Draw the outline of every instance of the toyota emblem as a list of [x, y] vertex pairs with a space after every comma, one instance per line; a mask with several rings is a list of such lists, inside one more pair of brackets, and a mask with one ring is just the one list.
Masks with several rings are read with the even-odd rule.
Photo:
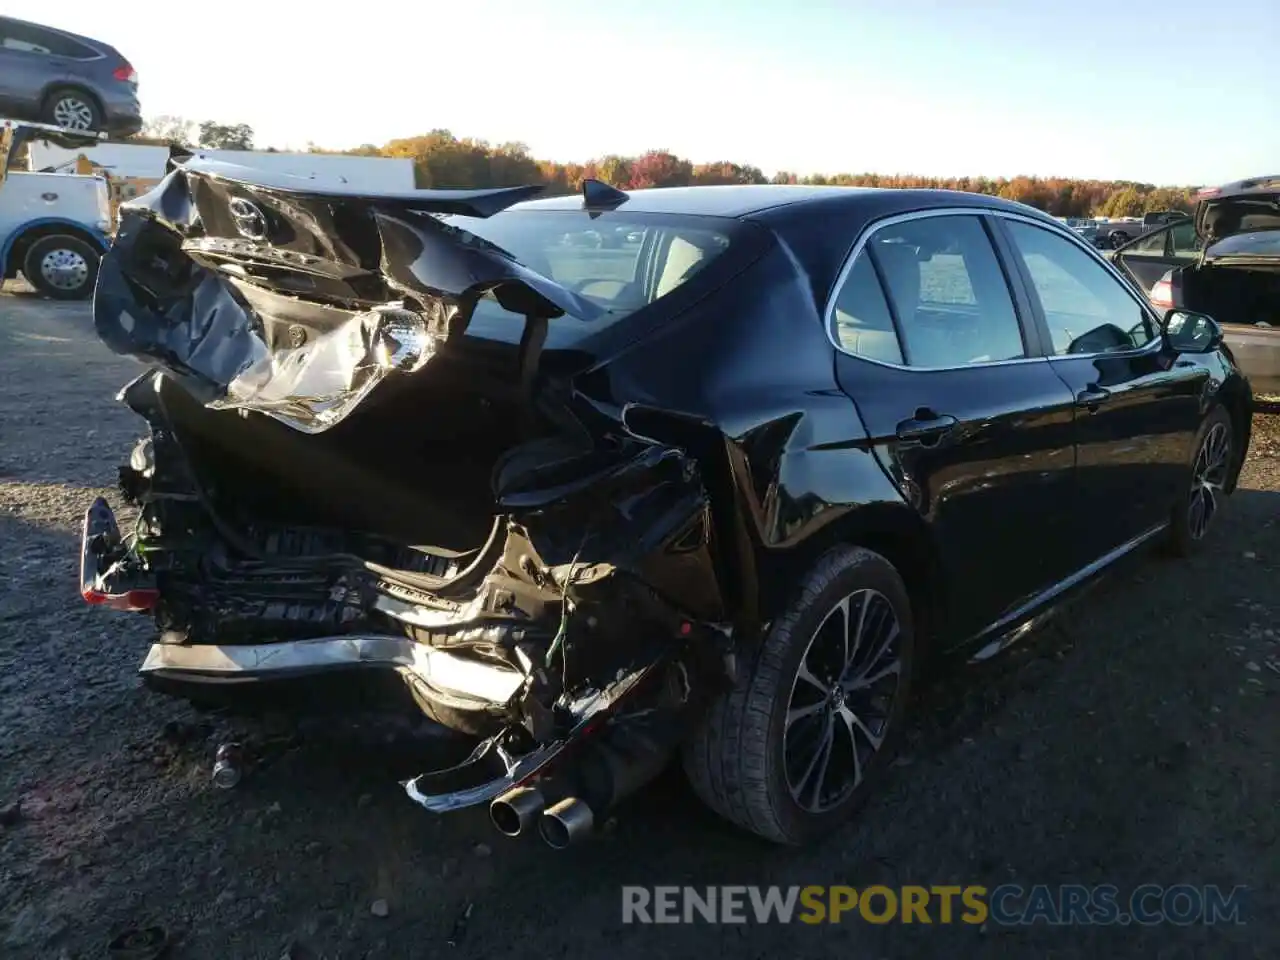
[[232, 198], [229, 203], [229, 210], [236, 229], [242, 237], [253, 240], [265, 240], [267, 235], [267, 220], [261, 209], [255, 204], [243, 198]]

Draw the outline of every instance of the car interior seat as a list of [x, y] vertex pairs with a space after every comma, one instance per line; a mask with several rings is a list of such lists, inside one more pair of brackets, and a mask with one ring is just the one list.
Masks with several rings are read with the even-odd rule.
[[[879, 293], [879, 282], [869, 259], [865, 254], [858, 257], [848, 278], [838, 294], [834, 307], [836, 334], [842, 346], [856, 355], [883, 362], [898, 364], [904, 363], [901, 348], [891, 315], [883, 298]], [[877, 295], [868, 297], [865, 292], [869, 289], [874, 290]]]

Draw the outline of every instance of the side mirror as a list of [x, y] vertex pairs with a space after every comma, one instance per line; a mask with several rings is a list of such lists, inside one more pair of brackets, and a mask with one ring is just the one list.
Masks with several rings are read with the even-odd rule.
[[1223, 340], [1223, 332], [1218, 323], [1210, 316], [1198, 312], [1175, 308], [1168, 311], [1161, 322], [1161, 333], [1165, 344], [1170, 350], [1181, 353], [1208, 353], [1218, 348]]

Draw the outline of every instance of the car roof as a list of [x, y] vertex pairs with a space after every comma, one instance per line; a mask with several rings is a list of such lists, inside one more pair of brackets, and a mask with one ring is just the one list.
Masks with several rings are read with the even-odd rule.
[[[620, 213], [659, 213], [732, 218], [745, 218], [799, 205], [809, 208], [839, 208], [843, 211], [865, 204], [883, 210], [898, 208], [904, 210], [953, 205], [976, 206], [1034, 215], [1054, 223], [1046, 214], [1019, 203], [981, 194], [944, 190], [769, 184], [671, 187], [625, 191], [627, 199], [616, 207]], [[581, 193], [526, 201], [509, 208], [513, 210], [582, 210], [584, 203]]]

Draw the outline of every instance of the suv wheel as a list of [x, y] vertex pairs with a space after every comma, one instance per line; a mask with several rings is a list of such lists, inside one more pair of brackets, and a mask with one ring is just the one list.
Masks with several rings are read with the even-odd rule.
[[38, 238], [28, 250], [23, 262], [23, 273], [28, 283], [40, 293], [50, 298], [66, 300], [86, 299], [93, 291], [99, 267], [100, 253], [92, 245], [74, 236], [56, 234]]
[[70, 87], [51, 91], [45, 101], [43, 121], [68, 129], [83, 131], [96, 131], [101, 128], [103, 119], [101, 111], [92, 96]]
[[896, 569], [882, 556], [864, 548], [842, 547], [827, 553], [808, 575], [785, 613], [773, 624], [750, 664], [744, 663], [734, 687], [713, 703], [684, 750], [684, 766], [695, 791], [709, 807], [735, 824], [777, 843], [797, 844], [831, 831], [855, 813], [889, 756], [905, 712], [912, 673], [914, 637], [911, 608], [906, 588]]

